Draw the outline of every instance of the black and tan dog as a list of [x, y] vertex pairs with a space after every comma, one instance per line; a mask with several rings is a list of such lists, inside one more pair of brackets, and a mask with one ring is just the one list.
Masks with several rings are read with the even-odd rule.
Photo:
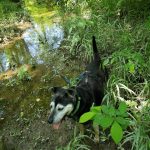
[[102, 101], [102, 99], [104, 95], [104, 86], [106, 82], [107, 76], [106, 71], [102, 66], [101, 60], [98, 52], [96, 44], [95, 38], [94, 35], [92, 40], [93, 46], [93, 59], [89, 65], [87, 66], [86, 70], [82, 75], [82, 77], [80, 77], [80, 80], [76, 86], [66, 89], [62, 87], [53, 87], [52, 90], [53, 95], [52, 98], [50, 105], [51, 112], [48, 121], [51, 125], [52, 124], [55, 129], [58, 129], [62, 121], [66, 116], [79, 119], [80, 116], [84, 113], [89, 111], [91, 106], [94, 104], [95, 105], [100, 105]]

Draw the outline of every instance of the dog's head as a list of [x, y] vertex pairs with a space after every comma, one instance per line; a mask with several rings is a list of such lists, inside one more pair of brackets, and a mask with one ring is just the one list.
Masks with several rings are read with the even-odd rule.
[[74, 90], [72, 89], [67, 89], [60, 87], [53, 87], [52, 90], [52, 97], [50, 105], [50, 114], [48, 119], [48, 123], [52, 124], [54, 129], [58, 129], [60, 125], [60, 124], [65, 117], [66, 116], [68, 115], [73, 111], [74, 107]]

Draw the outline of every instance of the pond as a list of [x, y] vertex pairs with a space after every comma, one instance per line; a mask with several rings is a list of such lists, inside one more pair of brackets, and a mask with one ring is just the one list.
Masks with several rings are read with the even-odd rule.
[[64, 37], [64, 33], [63, 29], [58, 23], [56, 24], [50, 25], [46, 24], [41, 26], [36, 23], [34, 23], [32, 27], [26, 30], [22, 36], [22, 38], [17, 40], [9, 45], [0, 50], [0, 72], [7, 71], [5, 70], [11, 69], [15, 69], [15, 67], [25, 64], [30, 64], [35, 63], [40, 64], [44, 64], [44, 61], [41, 56], [44, 52], [51, 51], [57, 51]]

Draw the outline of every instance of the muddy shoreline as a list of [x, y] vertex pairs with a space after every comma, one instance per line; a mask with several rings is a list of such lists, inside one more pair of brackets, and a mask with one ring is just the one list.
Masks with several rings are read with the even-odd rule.
[[1, 35], [0, 40], [0, 50], [1, 50], [8, 46], [9, 45], [14, 43], [18, 40], [22, 39], [22, 35], [24, 32], [25, 31], [29, 28], [33, 27], [32, 26], [31, 22], [21, 21], [22, 22], [12, 24], [10, 25], [0, 24], [0, 28], [5, 28], [2, 30], [7, 30], [11, 33], [13, 30], [13, 33], [9, 35], [10, 34]]

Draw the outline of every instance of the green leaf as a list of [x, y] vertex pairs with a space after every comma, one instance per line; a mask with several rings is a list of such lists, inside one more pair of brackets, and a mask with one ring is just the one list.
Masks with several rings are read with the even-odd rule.
[[126, 129], [129, 124], [129, 120], [122, 117], [117, 117], [116, 120], [122, 127], [124, 129]]
[[134, 64], [130, 64], [129, 67], [129, 71], [131, 74], [135, 73], [135, 65]]
[[116, 121], [121, 125], [122, 129], [126, 129], [128, 126], [130, 122], [130, 120], [128, 118], [118, 117], [117, 116]]
[[79, 123], [84, 123], [92, 119], [96, 114], [95, 112], [86, 112], [88, 113], [84, 113], [80, 118]]
[[78, 22], [78, 27], [83, 28], [85, 27], [86, 23], [85, 21], [81, 20]]
[[123, 125], [126, 124], [126, 120], [122, 117], [117, 117], [116, 120], [119, 124]]
[[103, 63], [103, 66], [107, 66], [109, 63], [109, 59], [105, 59]]
[[100, 112], [101, 110], [101, 106], [93, 106], [95, 107], [91, 107], [90, 111], [95, 112]]
[[122, 113], [120, 114], [126, 113], [127, 109], [127, 106], [125, 102], [120, 102], [120, 103], [118, 110]]
[[126, 66], [131, 74], [134, 74], [135, 72], [135, 64], [131, 61], [129, 61], [126, 65]]
[[111, 126], [112, 122], [113, 122], [113, 118], [108, 116], [103, 116], [101, 119], [100, 125], [101, 125], [103, 129], [105, 129]]
[[103, 115], [104, 114], [97, 114], [94, 118], [94, 123], [99, 125], [104, 129], [105, 129], [111, 126], [112, 123], [114, 119], [112, 117]]
[[108, 114], [109, 114], [109, 107], [105, 105], [102, 105], [102, 109], [103, 113]]
[[115, 116], [116, 115], [115, 112], [116, 111], [114, 107], [112, 106], [111, 105], [108, 112], [110, 116]]
[[102, 115], [101, 113], [97, 113], [94, 117], [93, 120], [93, 124], [100, 125], [101, 121]]
[[115, 58], [112, 58], [110, 64], [113, 64], [115, 62]]
[[115, 121], [112, 126], [111, 129], [110, 134], [111, 132], [111, 136], [115, 143], [118, 144], [122, 139], [123, 135], [123, 131], [120, 125]]
[[103, 117], [102, 113], [98, 113], [94, 116], [93, 120], [94, 124], [100, 125], [101, 123], [101, 118]]

